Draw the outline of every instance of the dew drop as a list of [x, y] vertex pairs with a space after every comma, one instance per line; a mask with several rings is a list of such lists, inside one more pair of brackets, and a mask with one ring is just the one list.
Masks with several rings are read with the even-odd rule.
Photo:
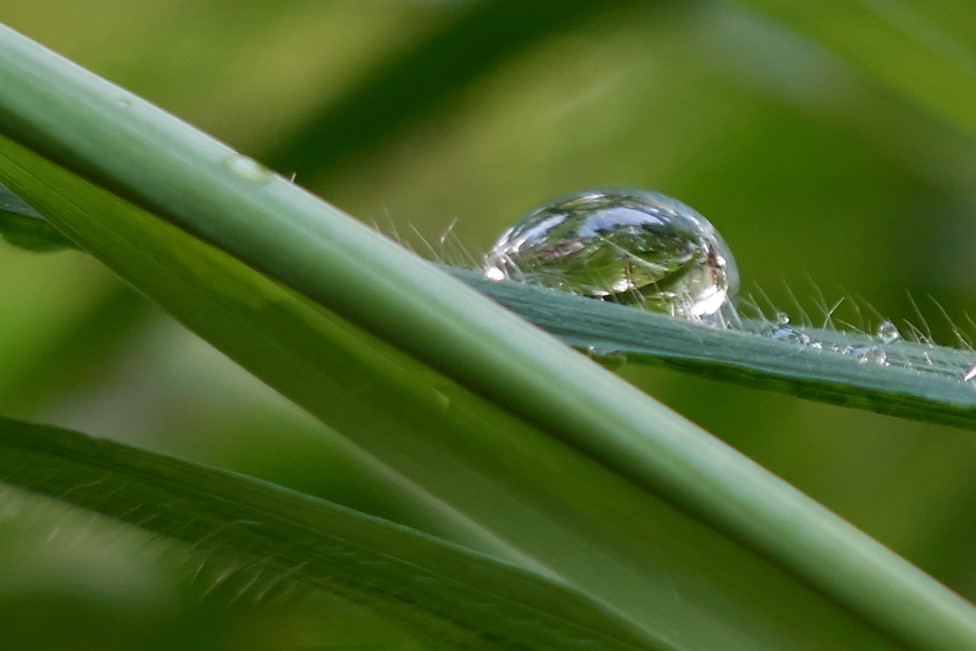
[[731, 302], [738, 288], [738, 273], [730, 249], [711, 224], [687, 205], [660, 193], [628, 188], [607, 188], [564, 195], [531, 211], [501, 235], [485, 258], [484, 274], [491, 280], [510, 279], [587, 296], [637, 305], [687, 319], [722, 322], [722, 312], [732, 310]]
[[225, 159], [225, 165], [232, 171], [238, 175], [248, 180], [261, 184], [266, 184], [272, 181], [275, 175], [272, 171], [251, 158], [239, 154], [235, 154]]
[[769, 328], [764, 331], [765, 336], [774, 340], [795, 343], [802, 345], [810, 345], [811, 341], [810, 337], [801, 331], [789, 325], [781, 324]]
[[885, 320], [879, 324], [875, 332], [876, 337], [882, 344], [891, 344], [900, 338], [900, 334], [896, 326], [892, 322]]
[[775, 322], [780, 325], [784, 326], [790, 323], [790, 319], [789, 315], [784, 312], [777, 312], [775, 315]]
[[587, 346], [583, 351], [586, 355], [609, 370], [616, 370], [624, 366], [627, 360], [625, 355], [622, 351], [604, 349], [593, 346]]
[[852, 357], [862, 364], [866, 364], [871, 363], [883, 366], [888, 366], [887, 355], [884, 350], [876, 346], [858, 346], [856, 347], [849, 347], [843, 351], [843, 354]]

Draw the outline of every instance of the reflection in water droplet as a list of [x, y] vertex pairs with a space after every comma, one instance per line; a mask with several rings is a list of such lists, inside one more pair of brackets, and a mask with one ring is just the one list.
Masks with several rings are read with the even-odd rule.
[[884, 366], [888, 366], [887, 355], [884, 350], [876, 346], [859, 346], [855, 347], [849, 347], [843, 351], [843, 354], [851, 357], [863, 364], [872, 363]]
[[610, 188], [576, 193], [556, 199], [531, 211], [502, 235], [486, 256], [484, 274], [491, 280], [511, 279], [593, 297], [635, 304], [687, 319], [723, 322], [723, 313], [732, 314], [731, 300], [738, 289], [738, 273], [731, 251], [709, 222], [685, 204], [659, 193], [627, 188]]
[[225, 159], [225, 165], [231, 170], [240, 176], [256, 183], [265, 184], [271, 182], [275, 176], [273, 172], [253, 159], [239, 154], [235, 154]]
[[771, 327], [764, 331], [766, 337], [779, 341], [785, 341], [805, 345], [811, 344], [811, 340], [809, 336], [794, 327], [786, 325], [777, 325]]
[[900, 334], [896, 326], [892, 322], [885, 320], [880, 323], [877, 328], [875, 334], [877, 339], [882, 343], [889, 344], [894, 342], [900, 338]]

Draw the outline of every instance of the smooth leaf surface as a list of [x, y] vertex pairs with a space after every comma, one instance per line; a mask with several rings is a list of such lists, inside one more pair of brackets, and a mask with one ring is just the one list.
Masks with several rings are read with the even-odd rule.
[[[855, 618], [917, 648], [964, 648], [976, 638], [972, 607], [785, 484], [602, 369], [433, 268], [249, 161], [136, 99], [5, 31], [0, 34], [0, 83], [14, 91], [0, 95], [0, 129], [29, 148], [0, 142], [1, 178], [86, 248], [236, 359], [408, 478], [457, 520], [470, 537], [543, 572], [552, 572], [594, 601], [640, 628], [649, 639], [672, 647], [817, 648], [841, 643], [866, 648], [887, 645]], [[238, 257], [238, 261], [158, 218], [179, 225]]]

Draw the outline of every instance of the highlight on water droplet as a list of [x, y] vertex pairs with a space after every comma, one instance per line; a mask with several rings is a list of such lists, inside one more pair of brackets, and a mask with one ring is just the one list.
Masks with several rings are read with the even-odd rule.
[[882, 344], [889, 344], [893, 343], [900, 338], [900, 334], [896, 326], [891, 322], [887, 320], [883, 320], [878, 326], [875, 332], [876, 337]]
[[889, 366], [887, 355], [884, 350], [877, 346], [857, 346], [853, 347], [849, 347], [843, 351], [843, 354], [851, 357], [855, 359], [860, 363], [865, 364], [871, 363], [883, 366]]
[[972, 364], [964, 373], [962, 378], [964, 382], [967, 382], [972, 384], [976, 384], [976, 364]]
[[780, 323], [780, 324], [770, 327], [764, 330], [764, 335], [769, 338], [774, 340], [795, 343], [802, 345], [811, 345], [811, 339], [808, 335], [794, 327]]
[[732, 301], [738, 289], [738, 271], [729, 247], [708, 220], [683, 203], [659, 193], [629, 188], [604, 188], [562, 196], [531, 211], [502, 234], [485, 257], [484, 275], [491, 280], [510, 279], [596, 298], [628, 303], [687, 319], [722, 323], [725, 316], [733, 314]]
[[248, 180], [261, 184], [265, 184], [269, 183], [274, 179], [275, 175], [271, 170], [249, 157], [239, 154], [233, 154], [225, 159], [225, 164], [231, 171]]
[[583, 351], [586, 355], [609, 370], [616, 370], [624, 366], [627, 361], [626, 355], [622, 351], [609, 349], [604, 349], [593, 346], [587, 346]]

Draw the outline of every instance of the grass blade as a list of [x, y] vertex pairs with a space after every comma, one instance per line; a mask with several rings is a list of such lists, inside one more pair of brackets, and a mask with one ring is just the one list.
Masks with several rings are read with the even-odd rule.
[[976, 617], [971, 606], [843, 521], [643, 394], [458, 282], [247, 159], [20, 37], [0, 29], [0, 88], [0, 131], [22, 144], [0, 140], [0, 171], [4, 182], [28, 199], [78, 242], [262, 377], [421, 487], [423, 491], [476, 525], [471, 527], [540, 572], [552, 573], [643, 632], [649, 641], [678, 648], [821, 648], [840, 645], [884, 649], [888, 642], [869, 628], [916, 648], [967, 648], [976, 644]]
[[73, 243], [58, 231], [35, 210], [24, 202], [7, 188], [0, 183], [0, 237], [18, 247], [37, 252], [55, 251], [74, 247]]
[[[901, 342], [884, 344], [869, 335], [821, 329], [804, 330], [822, 349], [771, 339], [758, 332], [766, 324], [744, 323], [744, 330], [719, 330], [623, 306], [515, 283], [494, 283], [471, 271], [450, 268], [450, 272], [518, 314], [577, 348], [591, 349], [605, 355], [621, 355], [636, 362], [661, 363], [677, 369], [826, 402], [924, 421], [976, 430], [976, 390], [961, 378], [976, 359], [976, 353], [928, 344]], [[887, 364], [861, 362], [855, 357], [830, 351], [831, 345], [884, 351]]]
[[107, 515], [191, 545], [199, 553], [227, 557], [263, 576], [265, 582], [283, 581], [330, 591], [371, 605], [419, 638], [435, 635], [454, 639], [460, 649], [577, 649], [580, 645], [603, 650], [648, 649], [624, 624], [568, 590], [519, 569], [421, 533], [271, 484], [65, 430], [0, 419], [0, 474], [5, 482]]

